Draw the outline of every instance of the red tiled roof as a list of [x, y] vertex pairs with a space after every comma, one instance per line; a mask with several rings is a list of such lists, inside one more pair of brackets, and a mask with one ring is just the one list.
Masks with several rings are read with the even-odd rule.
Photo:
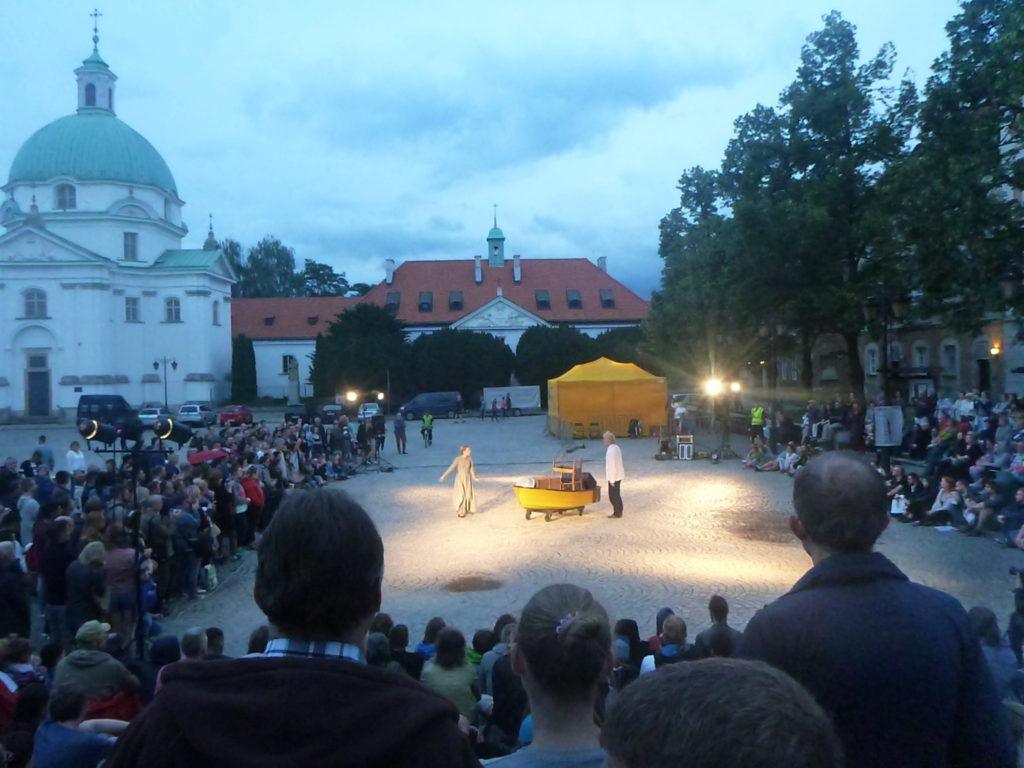
[[325, 331], [341, 312], [356, 305], [360, 301], [359, 297], [302, 297], [297, 298], [260, 298], [252, 299], [234, 298], [231, 302], [232, 336], [243, 334], [253, 339], [280, 339], [311, 338]]
[[[482, 261], [482, 283], [477, 285], [474, 278], [474, 259], [409, 261], [397, 266], [391, 286], [382, 282], [367, 294], [367, 299], [384, 305], [388, 293], [399, 292], [401, 296], [397, 317], [408, 325], [449, 324], [476, 310], [496, 298], [499, 285], [504, 297], [528, 311], [548, 321], [586, 324], [638, 321], [646, 317], [650, 308], [647, 302], [585, 258], [557, 259], [521, 259], [521, 282], [517, 285], [513, 279], [513, 260], [507, 257], [502, 268], [492, 268], [485, 257]], [[434, 309], [430, 312], [419, 312], [419, 292], [432, 292]], [[551, 309], [538, 309], [535, 296], [535, 290], [548, 290]], [[582, 309], [569, 309], [567, 295], [569, 289], [580, 291]], [[450, 291], [462, 291], [463, 309], [449, 310]], [[600, 289], [611, 289], [615, 307], [603, 308], [599, 293]]]
[[[496, 298], [500, 286], [503, 297], [545, 320], [583, 325], [640, 321], [649, 314], [650, 304], [587, 259], [521, 259], [521, 283], [513, 280], [513, 260], [509, 258], [501, 268], [490, 267], [486, 258], [481, 260], [482, 283], [475, 283], [475, 259], [407, 261], [396, 268], [391, 286], [381, 282], [363, 297], [232, 299], [232, 335], [244, 334], [254, 339], [310, 338], [324, 331], [337, 314], [361, 302], [369, 302], [384, 306], [390, 293], [398, 293], [400, 297], [397, 318], [407, 325], [448, 325], [475, 311]], [[432, 292], [432, 311], [419, 312], [420, 292]], [[462, 291], [462, 309], [448, 309], [451, 291]], [[536, 290], [548, 291], [550, 309], [537, 308]], [[579, 291], [582, 306], [578, 309], [569, 308], [567, 290]], [[603, 307], [600, 291], [611, 290], [614, 306]], [[267, 317], [275, 318], [271, 326], [264, 323]], [[317, 323], [308, 322], [311, 317], [317, 317]]]

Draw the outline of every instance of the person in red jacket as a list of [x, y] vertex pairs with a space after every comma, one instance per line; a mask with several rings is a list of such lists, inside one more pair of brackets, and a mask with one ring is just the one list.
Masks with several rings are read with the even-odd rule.
[[253, 542], [258, 527], [261, 523], [263, 511], [265, 504], [265, 497], [262, 484], [259, 480], [257, 467], [253, 465], [248, 468], [240, 481], [243, 490], [249, 501], [246, 515], [248, 524], [249, 540], [246, 544]]
[[453, 703], [402, 674], [367, 665], [365, 654], [369, 628], [381, 606], [384, 554], [381, 538], [369, 515], [346, 494], [331, 488], [291, 493], [279, 507], [259, 543], [254, 593], [255, 601], [277, 630], [262, 656], [203, 663], [173, 663], [162, 670], [162, 690], [122, 736], [107, 768], [205, 768], [268, 768], [282, 766], [425, 768], [476, 768], [480, 766]]

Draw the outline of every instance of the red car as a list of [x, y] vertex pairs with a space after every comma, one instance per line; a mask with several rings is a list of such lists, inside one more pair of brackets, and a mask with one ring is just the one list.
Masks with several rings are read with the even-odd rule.
[[236, 426], [253, 423], [253, 413], [247, 406], [241, 405], [230, 405], [221, 410], [219, 416], [220, 426]]

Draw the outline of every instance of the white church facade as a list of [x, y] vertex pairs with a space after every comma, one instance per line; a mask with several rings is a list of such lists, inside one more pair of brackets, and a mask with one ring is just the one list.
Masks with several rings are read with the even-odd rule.
[[13, 158], [0, 207], [0, 345], [0, 419], [72, 416], [81, 394], [121, 394], [133, 405], [165, 402], [165, 385], [169, 403], [226, 399], [230, 388], [231, 322], [230, 294], [235, 275], [210, 232], [202, 249], [182, 248], [188, 230], [181, 217], [183, 204], [170, 170], [154, 146], [115, 115], [115, 75], [99, 55], [95, 33], [93, 52], [76, 71], [78, 111], [44, 126], [27, 140]]

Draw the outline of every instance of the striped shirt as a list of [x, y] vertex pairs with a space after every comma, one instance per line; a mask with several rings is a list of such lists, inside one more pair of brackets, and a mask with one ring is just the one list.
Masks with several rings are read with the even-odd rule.
[[286, 638], [277, 638], [269, 641], [264, 653], [265, 657], [296, 657], [333, 658], [346, 659], [361, 664], [366, 664], [365, 656], [361, 648], [355, 645], [333, 641], [308, 641]]

